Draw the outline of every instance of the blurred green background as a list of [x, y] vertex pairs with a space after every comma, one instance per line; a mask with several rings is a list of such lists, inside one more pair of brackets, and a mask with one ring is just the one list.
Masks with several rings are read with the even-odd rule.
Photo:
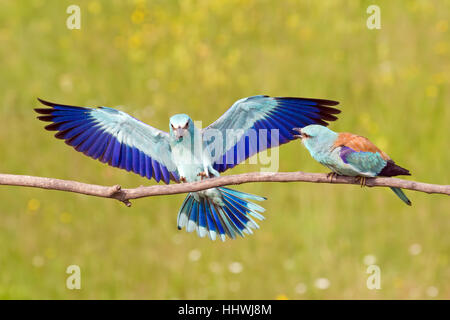
[[[450, 60], [450, 1], [172, 1], [0, 1], [0, 148], [0, 172], [71, 179], [90, 183], [131, 187], [155, 183], [88, 158], [54, 138], [35, 117], [36, 97], [73, 105], [115, 106], [160, 129], [168, 130], [168, 116], [182, 112], [207, 125], [219, 117], [237, 99], [257, 94], [337, 99], [343, 112], [331, 128], [337, 131], [349, 131], [369, 137], [401, 165], [411, 170], [415, 180], [440, 184], [449, 184]], [[449, 198], [406, 191], [414, 206], [406, 207], [389, 189], [352, 186], [296, 183], [280, 184], [239, 185], [237, 189], [269, 197], [265, 221], [255, 235], [221, 244], [176, 229], [176, 214], [185, 195], [155, 197], [134, 201], [131, 209], [116, 201], [67, 193], [15, 187], [0, 186], [0, 299], [91, 299], [185, 299], [279, 299], [366, 298], [371, 299], [450, 298], [450, 241]], [[280, 171], [328, 172], [313, 161], [297, 141], [280, 148]], [[66, 289], [66, 267], [73, 264], [81, 266], [82, 290]], [[366, 9], [371, 3], [381, 6], [381, 30], [368, 30]], [[81, 30], [68, 30], [66, 8], [73, 3], [81, 7]], [[375, 263], [381, 268], [381, 290], [367, 289], [367, 265]], [[242, 165], [226, 174], [260, 170], [256, 165]]]

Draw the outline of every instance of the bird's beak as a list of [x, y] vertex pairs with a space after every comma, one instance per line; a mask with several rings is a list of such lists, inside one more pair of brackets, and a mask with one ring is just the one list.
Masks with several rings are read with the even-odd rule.
[[179, 139], [183, 138], [184, 134], [184, 129], [180, 128], [176, 128], [175, 130], [174, 128], [174, 133], [176, 138]]
[[293, 130], [298, 132], [300, 134], [298, 135], [292, 135], [296, 138], [300, 138], [301, 139], [303, 138], [303, 134], [302, 133], [301, 128], [293, 128]]

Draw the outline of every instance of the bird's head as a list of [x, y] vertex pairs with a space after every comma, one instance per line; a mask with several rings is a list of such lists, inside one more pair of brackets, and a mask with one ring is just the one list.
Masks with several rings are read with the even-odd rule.
[[193, 132], [193, 123], [191, 119], [188, 115], [184, 114], [176, 114], [170, 118], [170, 134], [174, 139], [178, 141], [182, 141], [184, 137], [185, 137]]
[[333, 143], [337, 137], [338, 134], [324, 126], [318, 125], [309, 125], [302, 128], [294, 128], [293, 130], [297, 131], [300, 135], [294, 135], [299, 138], [300, 138], [307, 149], [311, 151], [316, 150], [323, 147]]

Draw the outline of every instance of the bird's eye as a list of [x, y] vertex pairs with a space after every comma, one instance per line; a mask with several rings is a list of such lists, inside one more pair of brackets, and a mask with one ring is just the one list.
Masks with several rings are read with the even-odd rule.
[[189, 125], [189, 122], [187, 122], [183, 128], [184, 129], [188, 129]]
[[170, 124], [172, 129], [174, 129], [176, 128], [172, 125], [174, 124]]
[[302, 133], [303, 138], [310, 138], [311, 136], [303, 132]]

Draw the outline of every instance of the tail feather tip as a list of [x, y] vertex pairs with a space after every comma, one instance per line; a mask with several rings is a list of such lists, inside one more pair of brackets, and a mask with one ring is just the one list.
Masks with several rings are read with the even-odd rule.
[[259, 229], [259, 225], [252, 219], [264, 220], [264, 216], [259, 213], [265, 211], [264, 208], [252, 202], [245, 200], [248, 199], [261, 201], [267, 199], [266, 198], [253, 195], [226, 188], [218, 188], [222, 196], [223, 205], [219, 205], [213, 202], [210, 198], [202, 197], [196, 199], [192, 193], [188, 195], [182, 205], [178, 214], [177, 224], [179, 230], [185, 228], [187, 232], [192, 232], [196, 230], [199, 237], [203, 238], [207, 235], [213, 241], [219, 238], [223, 241], [228, 237], [235, 240], [237, 234], [242, 237], [246, 234], [253, 234], [253, 229]]

